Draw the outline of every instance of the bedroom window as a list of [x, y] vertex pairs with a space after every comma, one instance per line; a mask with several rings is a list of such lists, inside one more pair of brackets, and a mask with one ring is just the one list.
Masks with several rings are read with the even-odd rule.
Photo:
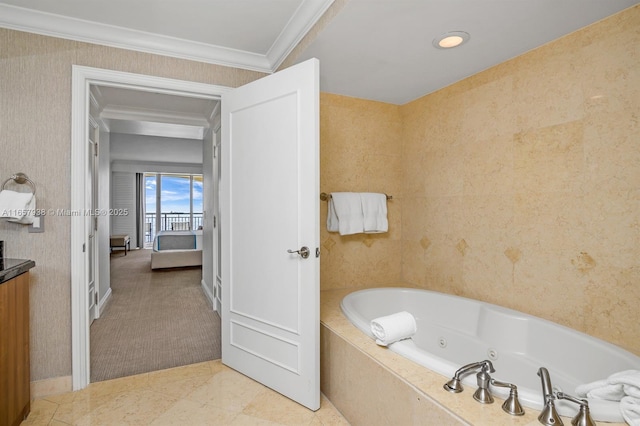
[[201, 229], [203, 223], [202, 174], [181, 174], [145, 173], [145, 236], [147, 242], [152, 242], [157, 231], [166, 230], [196, 230]]

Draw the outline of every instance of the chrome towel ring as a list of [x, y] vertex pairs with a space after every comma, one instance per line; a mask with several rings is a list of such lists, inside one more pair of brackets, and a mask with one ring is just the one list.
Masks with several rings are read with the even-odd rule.
[[13, 175], [2, 184], [2, 190], [4, 190], [7, 183], [12, 180], [18, 184], [27, 184], [31, 186], [32, 192], [35, 196], [36, 190], [36, 186], [33, 181], [29, 179], [27, 175], [21, 172], [18, 172]]

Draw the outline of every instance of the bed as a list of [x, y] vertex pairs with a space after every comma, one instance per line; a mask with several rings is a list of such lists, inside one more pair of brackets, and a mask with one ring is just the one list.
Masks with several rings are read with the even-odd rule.
[[154, 239], [153, 248], [151, 255], [151, 269], [171, 268], [202, 265], [202, 230], [195, 231], [161, 231], [157, 233]]

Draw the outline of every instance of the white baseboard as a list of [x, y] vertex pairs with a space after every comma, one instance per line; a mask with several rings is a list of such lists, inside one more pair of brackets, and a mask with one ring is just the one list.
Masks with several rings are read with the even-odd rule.
[[208, 286], [205, 280], [201, 280], [201, 285], [204, 292], [210, 304], [213, 308], [215, 311], [215, 306], [213, 302], [213, 297], [214, 297], [212, 292]]
[[110, 287], [100, 300], [98, 305], [99, 311], [100, 316], [101, 316], [105, 308], [107, 303], [110, 299], [112, 292], [111, 288]]

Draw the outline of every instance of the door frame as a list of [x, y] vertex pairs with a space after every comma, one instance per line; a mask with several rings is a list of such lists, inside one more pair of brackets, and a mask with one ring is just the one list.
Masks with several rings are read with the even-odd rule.
[[[98, 299], [100, 296], [99, 292], [100, 280], [99, 257], [96, 252], [99, 245], [97, 228], [98, 222], [96, 217], [89, 225], [90, 233], [93, 232], [93, 241], [89, 241], [89, 254], [93, 253], [93, 259], [89, 258], [87, 260], [93, 269], [93, 277], [88, 274], [87, 279], [89, 287], [88, 297], [89, 313], [89, 317], [88, 322], [90, 326], [94, 320], [99, 318], [100, 314]], [[98, 184], [99, 172], [98, 149], [100, 125], [89, 113], [88, 120], [89, 125], [88, 129], [87, 142], [93, 152], [87, 152], [89, 158], [87, 162], [89, 169], [88, 173], [91, 184], [86, 187], [90, 189], [91, 196], [87, 201], [91, 210], [95, 209], [99, 205], [98, 198]], [[91, 278], [93, 279], [93, 298], [91, 290]]]
[[[85, 176], [87, 164], [87, 143], [90, 96], [90, 85], [108, 86], [200, 98], [211, 98], [220, 99], [223, 94], [233, 89], [229, 87], [111, 70], [82, 66], [72, 65], [72, 108], [71, 151], [71, 199], [70, 204], [71, 234], [70, 238], [71, 280], [72, 386], [73, 391], [85, 388], [90, 382], [90, 330], [88, 320], [88, 290], [86, 286], [88, 271], [88, 255], [85, 249], [87, 242], [86, 234], [87, 222], [92, 217], [83, 214], [89, 210], [89, 201], [86, 196]], [[103, 241], [97, 241], [98, 248], [94, 254], [97, 259], [100, 253], [100, 247], [109, 246]], [[110, 206], [96, 206], [103, 209]]]

